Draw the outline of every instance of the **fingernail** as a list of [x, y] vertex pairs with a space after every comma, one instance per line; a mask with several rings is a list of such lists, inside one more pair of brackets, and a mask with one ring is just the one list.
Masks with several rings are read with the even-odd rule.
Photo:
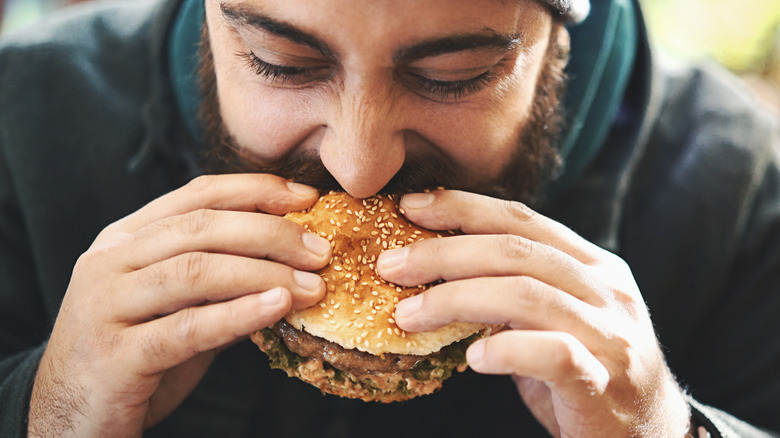
[[379, 257], [377, 262], [379, 269], [385, 270], [394, 268], [402, 264], [406, 259], [408, 255], [409, 251], [408, 247], [403, 247], [405, 248], [384, 251]]
[[294, 279], [298, 286], [306, 290], [314, 292], [318, 291], [320, 287], [322, 281], [320, 276], [311, 272], [299, 271], [296, 270], [293, 275]]
[[432, 193], [415, 193], [406, 195], [401, 199], [400, 203], [402, 208], [407, 209], [420, 209], [424, 208], [428, 206], [432, 203], [436, 196]]
[[467, 349], [466, 354], [467, 361], [470, 366], [481, 362], [484, 356], [485, 348], [485, 340], [479, 340], [475, 342]]
[[410, 298], [404, 300], [399, 303], [396, 307], [395, 313], [397, 317], [408, 317], [412, 315], [418, 311], [421, 307], [423, 298], [421, 295], [417, 295]]
[[303, 233], [302, 239], [303, 243], [306, 248], [317, 256], [320, 257], [327, 255], [331, 248], [330, 243], [325, 239], [310, 233]]
[[294, 193], [304, 197], [311, 197], [318, 193], [316, 189], [310, 186], [305, 185], [289, 181], [288, 180], [287, 185], [289, 190]]
[[282, 292], [281, 288], [276, 288], [271, 290], [261, 293], [258, 297], [259, 302], [263, 305], [268, 306], [276, 305], [280, 303], [282, 298]]

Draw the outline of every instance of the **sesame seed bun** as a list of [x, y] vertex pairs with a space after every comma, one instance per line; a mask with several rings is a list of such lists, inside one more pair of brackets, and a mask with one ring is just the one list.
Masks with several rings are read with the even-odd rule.
[[407, 333], [400, 329], [393, 318], [396, 304], [401, 300], [418, 294], [430, 286], [402, 287], [386, 282], [376, 272], [376, 259], [382, 251], [400, 247], [425, 239], [443, 237], [439, 233], [418, 227], [405, 219], [393, 196], [379, 196], [361, 200], [340, 192], [333, 192], [321, 197], [308, 211], [288, 214], [287, 218], [302, 225], [309, 231], [328, 239], [333, 247], [332, 262], [318, 273], [326, 280], [327, 294], [318, 305], [288, 314], [285, 319], [295, 327], [345, 347], [379, 355], [387, 353], [425, 355], [438, 351], [445, 346], [467, 337], [485, 327], [477, 324], [455, 323], [426, 333]]

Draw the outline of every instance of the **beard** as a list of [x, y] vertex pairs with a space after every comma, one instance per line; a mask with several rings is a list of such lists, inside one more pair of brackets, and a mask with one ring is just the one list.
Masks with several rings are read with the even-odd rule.
[[[517, 200], [533, 206], [543, 200], [544, 188], [556, 175], [561, 162], [558, 150], [564, 129], [565, 118], [561, 102], [566, 86], [564, 70], [568, 60], [568, 48], [559, 41], [559, 32], [565, 32], [563, 25], [556, 21], [552, 31], [543, 67], [538, 80], [530, 113], [508, 162], [493, 180], [476, 184], [461, 177], [452, 165], [443, 160], [422, 156], [407, 155], [402, 166], [381, 191], [385, 194], [419, 192], [439, 187], [473, 192], [504, 199]], [[268, 173], [318, 188], [321, 192], [344, 191], [318, 157], [292, 153], [273, 163], [261, 162], [237, 142], [225, 125], [221, 115], [214, 64], [207, 28], [204, 23], [201, 37], [199, 74], [203, 99], [198, 116], [203, 126], [206, 151], [202, 164], [203, 172], [213, 174], [236, 173]]]

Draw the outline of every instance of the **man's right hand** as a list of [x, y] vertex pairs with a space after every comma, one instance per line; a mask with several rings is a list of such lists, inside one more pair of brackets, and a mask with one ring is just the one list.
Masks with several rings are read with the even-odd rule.
[[318, 275], [308, 272], [325, 266], [330, 258], [329, 242], [278, 216], [311, 206], [318, 197], [316, 190], [269, 175], [243, 175], [204, 176], [158, 199], [102, 231], [88, 251], [78, 260], [35, 380], [29, 414], [29, 436], [109, 436], [113, 438], [141, 435], [144, 429], [169, 415], [196, 386], [220, 348], [277, 321], [291, 309], [314, 305], [324, 294], [324, 285]]

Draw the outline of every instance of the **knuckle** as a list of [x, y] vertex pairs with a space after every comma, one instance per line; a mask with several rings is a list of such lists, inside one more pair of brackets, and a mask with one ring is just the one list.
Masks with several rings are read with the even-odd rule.
[[196, 321], [196, 309], [192, 308], [185, 308], [178, 312], [176, 322], [174, 326], [175, 333], [174, 334], [174, 338], [180, 343], [184, 345], [193, 345], [195, 340], [197, 339], [198, 333]]
[[526, 276], [515, 276], [513, 277], [508, 277], [508, 288], [517, 306], [527, 307], [532, 305], [538, 301], [544, 294], [539, 283], [531, 278]]
[[504, 215], [510, 219], [523, 221], [526, 222], [531, 222], [535, 221], [538, 213], [523, 203], [515, 201], [500, 201], [500, 210]]
[[208, 231], [215, 221], [215, 213], [213, 210], [205, 209], [198, 209], [182, 216], [175, 222], [180, 232], [187, 235], [197, 235]]
[[185, 284], [192, 286], [201, 282], [205, 279], [208, 268], [209, 260], [206, 253], [198, 252], [192, 252], [177, 257], [174, 268], [175, 275], [176, 279]]
[[527, 239], [514, 235], [504, 235], [498, 237], [498, 242], [501, 254], [510, 259], [526, 259], [532, 257], [533, 253], [535, 250], [534, 243]]
[[580, 374], [582, 366], [579, 356], [581, 348], [578, 340], [568, 333], [559, 333], [553, 345], [553, 360], [557, 365], [557, 370], [560, 378], [565, 378], [569, 376]]
[[201, 175], [189, 181], [184, 187], [185, 190], [195, 193], [202, 193], [209, 190], [216, 182], [216, 176], [212, 175]]

